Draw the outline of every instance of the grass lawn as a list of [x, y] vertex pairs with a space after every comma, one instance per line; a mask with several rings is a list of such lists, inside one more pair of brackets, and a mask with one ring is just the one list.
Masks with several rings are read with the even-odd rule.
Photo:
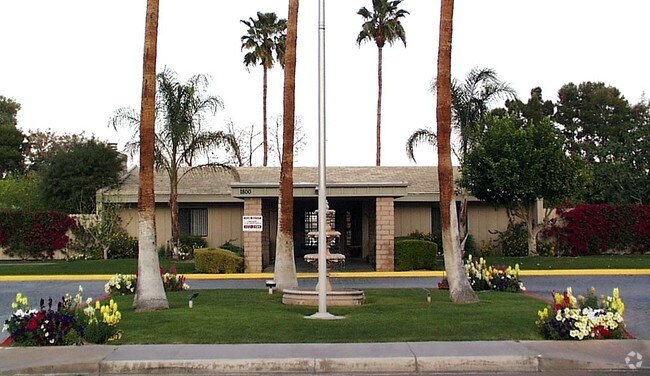
[[[34, 261], [4, 261], [0, 262], [0, 275], [78, 275], [101, 274], [137, 274], [137, 259], [110, 259], [108, 260], [84, 260], [66, 261], [56, 260]], [[185, 274], [194, 272], [194, 263], [180, 262], [176, 262], [177, 272]], [[162, 267], [168, 270], [175, 262], [172, 260], [165, 259], [160, 261]]]
[[[0, 275], [64, 275], [113, 274], [117, 273], [128, 274], [135, 274], [137, 270], [137, 259], [112, 259], [110, 260], [86, 260], [64, 261], [56, 260], [34, 261], [0, 261]], [[558, 257], [487, 257], [488, 264], [495, 265], [513, 265], [518, 262], [522, 270], [578, 269], [650, 269], [650, 255], [606, 255], [608, 256]], [[161, 266], [168, 270], [175, 262], [178, 272], [183, 274], [194, 273], [194, 262], [177, 262], [164, 258], [161, 262]], [[436, 269], [443, 270], [444, 265], [440, 264]]]
[[281, 302], [281, 293], [270, 295], [264, 290], [201, 290], [195, 301], [193, 310], [188, 308], [188, 292], [168, 293], [170, 310], [136, 314], [131, 308], [134, 296], [115, 296], [122, 315], [121, 328], [124, 334], [117, 344], [162, 344], [263, 343], [362, 342], [457, 340], [533, 340], [542, 339], [536, 330], [537, 311], [545, 306], [544, 302], [521, 294], [486, 292], [479, 293], [481, 303], [466, 305], [455, 305], [448, 302], [448, 291], [432, 291], [433, 304], [426, 303], [426, 293], [421, 289], [366, 289], [367, 304], [360, 307], [331, 307], [330, 312], [337, 315], [344, 315], [347, 319], [330, 321], [307, 320], [302, 317], [317, 312], [317, 307], [284, 306]]

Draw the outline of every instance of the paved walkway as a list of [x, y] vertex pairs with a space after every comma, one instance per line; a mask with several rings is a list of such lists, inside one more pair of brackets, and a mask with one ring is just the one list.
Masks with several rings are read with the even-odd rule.
[[[124, 374], [259, 374], [278, 373], [319, 374], [324, 373], [361, 374], [422, 374], [455, 372], [476, 373], [505, 371], [518, 373], [533, 372], [551, 372], [572, 370], [593, 371], [630, 371], [630, 364], [640, 374], [650, 374], [650, 341], [630, 340], [620, 341], [554, 342], [550, 341], [498, 342], [434, 342], [330, 344], [200, 345], [157, 345], [91, 346], [48, 348], [0, 348], [0, 375], [29, 374], [86, 374], [101, 375]], [[639, 361], [636, 354], [641, 354], [645, 361]]]

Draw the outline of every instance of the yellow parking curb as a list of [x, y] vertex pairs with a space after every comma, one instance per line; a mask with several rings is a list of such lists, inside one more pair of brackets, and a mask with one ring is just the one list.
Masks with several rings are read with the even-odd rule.
[[[628, 275], [650, 275], [650, 269], [566, 269], [562, 270], [521, 270], [520, 276], [581, 276], [592, 275], [596, 276], [601, 275], [605, 276]], [[444, 276], [444, 271], [406, 271], [404, 272], [332, 272], [330, 277], [335, 278], [439, 278]], [[107, 281], [114, 275], [99, 275], [10, 275], [0, 276], [0, 282], [19, 282], [42, 281]], [[241, 273], [239, 274], [184, 274], [188, 280], [240, 280], [273, 279], [274, 273]], [[318, 278], [318, 273], [297, 273], [298, 278]]]

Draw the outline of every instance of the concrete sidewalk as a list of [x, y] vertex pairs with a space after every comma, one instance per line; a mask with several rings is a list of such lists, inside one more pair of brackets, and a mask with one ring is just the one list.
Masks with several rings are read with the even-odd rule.
[[421, 374], [459, 372], [483, 373], [504, 371], [513, 373], [572, 371], [630, 371], [636, 367], [636, 374], [650, 374], [650, 341], [633, 340], [577, 341], [529, 341], [429, 342], [338, 344], [252, 344], [230, 345], [155, 345], [89, 346], [46, 348], [0, 348], [0, 375], [31, 374], [81, 374], [101, 375], [124, 374], [247, 374], [287, 373], [310, 374], [333, 373], [352, 374], [356, 373]]

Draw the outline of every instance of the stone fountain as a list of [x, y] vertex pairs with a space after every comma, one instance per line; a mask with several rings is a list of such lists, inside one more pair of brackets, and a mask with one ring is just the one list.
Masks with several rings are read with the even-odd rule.
[[[331, 306], [355, 306], [362, 305], [365, 301], [365, 296], [363, 290], [353, 289], [333, 289], [329, 281], [330, 271], [333, 266], [345, 263], [345, 255], [337, 253], [330, 253], [331, 247], [342, 234], [338, 231], [332, 229], [332, 225], [336, 211], [328, 209], [326, 212], [326, 261], [327, 267], [326, 278], [327, 304]], [[315, 289], [286, 289], [283, 293], [283, 304], [297, 305], [318, 306], [318, 284]], [[318, 253], [313, 253], [304, 255], [304, 260], [308, 263], [317, 267], [318, 263]], [[312, 231], [307, 234], [311, 238], [317, 239], [319, 234], [318, 231]]]

